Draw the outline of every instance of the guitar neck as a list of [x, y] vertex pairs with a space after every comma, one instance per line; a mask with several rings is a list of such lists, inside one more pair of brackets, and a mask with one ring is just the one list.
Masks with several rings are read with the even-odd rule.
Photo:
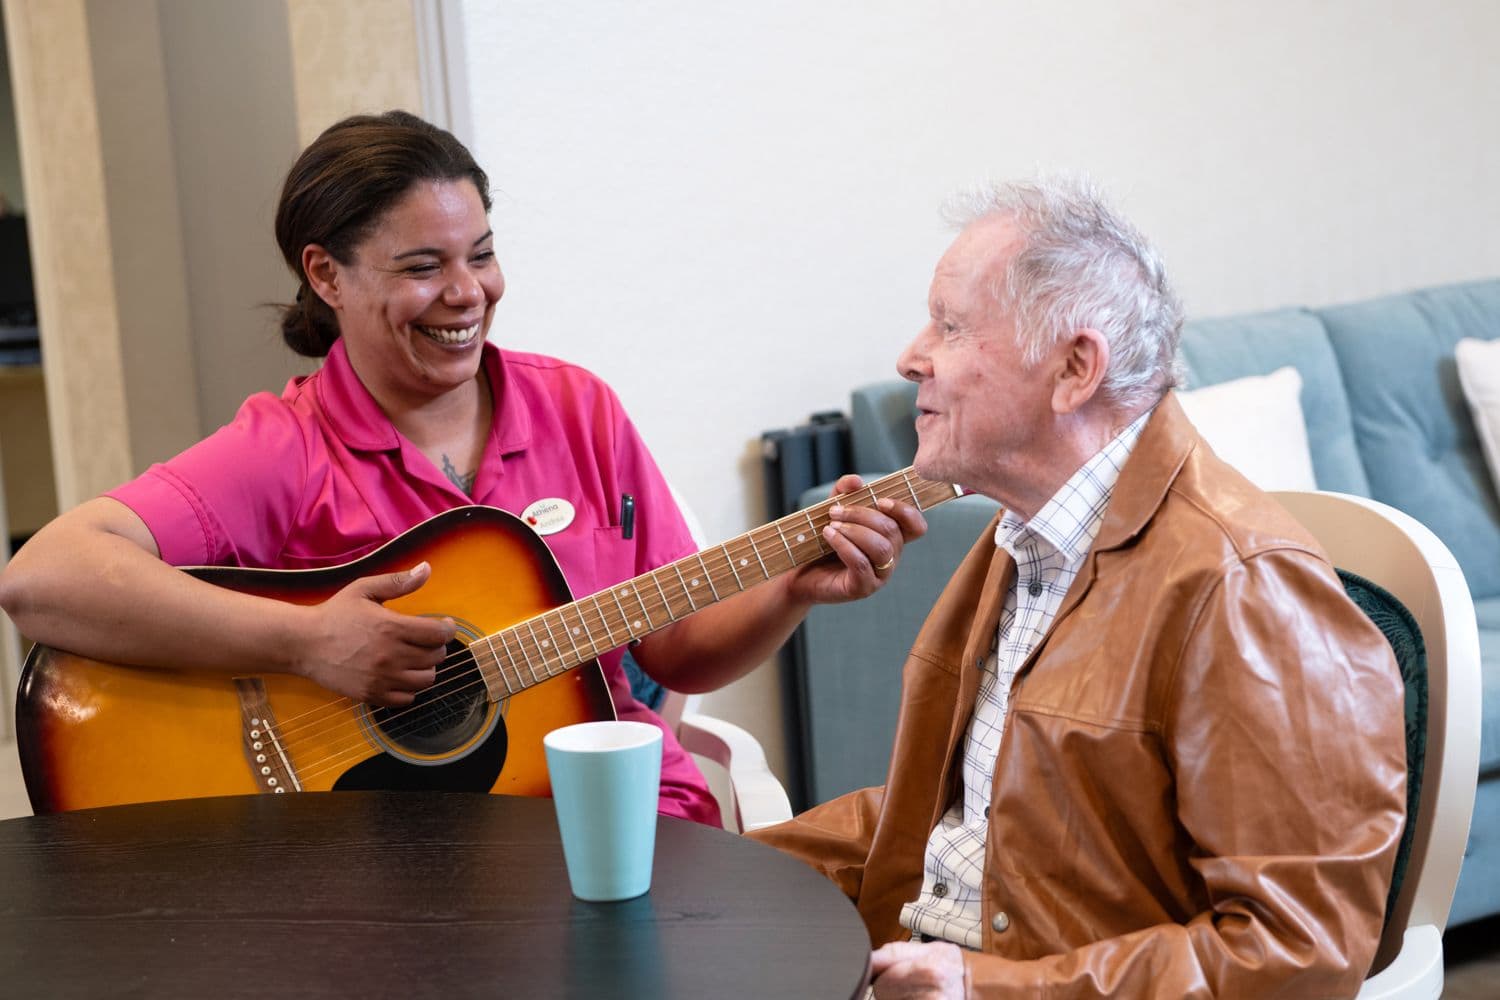
[[547, 611], [474, 641], [469, 647], [492, 700], [496, 701], [532, 687], [718, 602], [789, 571], [827, 556], [832, 551], [821, 535], [835, 504], [870, 508], [885, 497], [909, 503], [924, 511], [962, 494], [955, 485], [923, 479], [908, 468], [872, 482], [859, 491], [828, 500], [577, 601]]

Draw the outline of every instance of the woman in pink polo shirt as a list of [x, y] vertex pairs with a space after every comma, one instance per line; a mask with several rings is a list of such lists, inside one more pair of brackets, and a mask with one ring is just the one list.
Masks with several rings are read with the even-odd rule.
[[[172, 568], [190, 564], [281, 569], [338, 566], [362, 556], [438, 513], [474, 503], [522, 515], [543, 536], [576, 597], [584, 597], [693, 553], [695, 547], [660, 472], [611, 389], [585, 370], [551, 358], [499, 350], [485, 340], [505, 283], [492, 248], [488, 178], [454, 136], [403, 112], [349, 118], [326, 130], [297, 160], [286, 180], [274, 227], [284, 258], [300, 283], [295, 303], [284, 310], [283, 338], [298, 354], [325, 359], [318, 372], [247, 400], [232, 423], [180, 455], [54, 520], [21, 549], [0, 578], [0, 603], [30, 639], [114, 662], [256, 674], [280, 671], [300, 675], [338, 694], [378, 706], [404, 707], [431, 684], [456, 630], [453, 621], [396, 613], [382, 603], [420, 589], [433, 572], [427, 564], [355, 580], [321, 603], [305, 607], [215, 586]], [[709, 691], [770, 657], [813, 603], [860, 598], [880, 588], [904, 542], [926, 530], [920, 513], [907, 504], [888, 504], [883, 510], [845, 507], [824, 534], [838, 557], [803, 567], [640, 638], [633, 655], [654, 678], [679, 691]], [[660, 808], [663, 813], [716, 824], [718, 810], [691, 760], [666, 731]], [[615, 710], [621, 718], [661, 721], [631, 695], [618, 648], [599, 658]], [[621, 501], [633, 498], [632, 525], [622, 524]]]

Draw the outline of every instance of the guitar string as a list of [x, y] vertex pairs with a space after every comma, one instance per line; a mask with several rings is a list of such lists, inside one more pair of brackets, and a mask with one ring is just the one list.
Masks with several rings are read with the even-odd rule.
[[[555, 676], [581, 664], [623, 644], [629, 639], [620, 642], [616, 642], [607, 647], [595, 647], [591, 655], [580, 659], [575, 656], [570, 663], [567, 653], [553, 653], [558, 659], [558, 667], [554, 668], [549, 662], [548, 654], [538, 648], [538, 658], [542, 660], [546, 675], [540, 678], [535, 678], [535, 667], [528, 667], [533, 676], [533, 681], [525, 684], [518, 667], [513, 661], [511, 665], [517, 679], [523, 681], [522, 690]], [[664, 614], [668, 620], [675, 621], [679, 616], [674, 614], [674, 610], [670, 602], [663, 601], [653, 596], [647, 591], [646, 598], [642, 603], [643, 613], [647, 619], [651, 619], [653, 610], [659, 615]], [[305, 735], [306, 725], [291, 727], [291, 721], [298, 720], [320, 709], [316, 709], [306, 712], [282, 725], [280, 735], [285, 745], [302, 740], [312, 738]], [[747, 534], [720, 546], [715, 546], [703, 551], [710, 553], [716, 548], [723, 550], [722, 557], [729, 561], [730, 546], [738, 544], [740, 553], [755, 552], [754, 541]], [[550, 614], [557, 617], [561, 626], [566, 626], [566, 618], [561, 609], [550, 609], [534, 617], [495, 634], [502, 635], [507, 632], [518, 632], [521, 626], [530, 624], [535, 621], [540, 621]], [[470, 658], [472, 654], [468, 647], [446, 657], [440, 669], [456, 669], [458, 664]], [[417, 705], [396, 711], [386, 719], [384, 725], [388, 727], [410, 713], [424, 710], [425, 705]], [[616, 626], [609, 623], [609, 617], [596, 602], [596, 612], [599, 616], [601, 627], [607, 632], [607, 638], [613, 640]], [[883, 494], [877, 491], [872, 491], [877, 497], [883, 499], [890, 496], [899, 494], [901, 488], [896, 484], [889, 484], [878, 482], [872, 486], [887, 488], [891, 491]], [[319, 708], [333, 708], [338, 724], [335, 728], [344, 726], [343, 716], [347, 714], [346, 709], [335, 703], [326, 703]], [[820, 535], [817, 539], [817, 546], [819, 554], [816, 558], [820, 558], [830, 550], [821, 540]], [[460, 676], [465, 678], [474, 671], [482, 671], [476, 660], [472, 668], [463, 672]], [[639, 588], [632, 588], [617, 584], [617, 589], [624, 592], [628, 596], [634, 596], [631, 590]], [[504, 670], [500, 657], [495, 655], [496, 667], [500, 670], [503, 681], [504, 679]], [[770, 575], [774, 576], [786, 571], [800, 564], [794, 561], [791, 565]], [[356, 734], [356, 743], [362, 746], [368, 746], [367, 742]], [[405, 733], [387, 733], [393, 737], [408, 734], [412, 731], [412, 727], [408, 727]], [[349, 706], [361, 704], [345, 697], [342, 701]], [[440, 693], [445, 697], [455, 694], [456, 690], [448, 690]], [[940, 484], [936, 485], [942, 490], [942, 494], [946, 497], [948, 488]], [[429, 691], [435, 691], [439, 686], [435, 677], [434, 685], [429, 686]], [[694, 603], [689, 595], [684, 592], [678, 596], [687, 598], [690, 604]], [[795, 514], [781, 520], [801, 520]], [[615, 621], [621, 625], [625, 625], [625, 618], [616, 618]], [[517, 692], [509, 689], [509, 681], [505, 680], [508, 690], [508, 696]], [[639, 630], [627, 628], [627, 632], [633, 635]], [[779, 527], [780, 521], [764, 527]], [[586, 609], [581, 609], [580, 614], [581, 618], [586, 616]], [[748, 561], [741, 556], [740, 562], [744, 564]], [[767, 576], [755, 582], [761, 582], [771, 577]], [[696, 608], [690, 607], [686, 613], [690, 613]], [[433, 699], [429, 697], [426, 702], [430, 704]], [[422, 724], [422, 720], [417, 720], [416, 725]], [[517, 638], [518, 645], [524, 640]], [[903, 483], [906, 487], [910, 490], [910, 485]], [[653, 621], [653, 628], [662, 626], [655, 625]], [[576, 602], [580, 608], [582, 602]], [[810, 558], [806, 561], [811, 562], [814, 558]], [[727, 585], [727, 579], [722, 581]], [[924, 482], [924, 486], [931, 485]]]
[[[356, 730], [352, 736], [352, 740], [346, 740], [346, 746], [333, 748], [333, 752], [318, 760], [309, 762], [301, 772], [304, 777], [310, 779], [321, 775], [331, 768], [340, 766], [352, 755], [363, 754], [370, 746], [362, 735], [362, 730]], [[549, 664], [543, 664], [547, 674], [542, 680], [550, 679], [584, 663], [587, 659], [580, 660], [575, 657], [571, 662], [565, 654], [558, 654], [558, 664], [555, 668]], [[643, 611], [649, 619], [652, 609], [660, 613], [664, 612], [668, 618], [674, 620], [672, 605], [668, 602], [650, 598], [649, 607], [643, 605]], [[386, 731], [387, 738], [399, 744], [403, 736], [408, 735], [423, 723], [417, 719], [414, 724], [401, 731], [392, 731], [395, 727], [388, 727]], [[465, 683], [458, 687], [441, 693], [440, 698], [446, 698], [478, 686], [484, 683], [482, 679], [475, 683]], [[465, 670], [451, 678], [465, 681], [476, 672], [480, 671], [476, 658], [469, 670]], [[465, 650], [453, 656], [463, 659], [472, 650]], [[386, 721], [388, 723], [406, 713], [399, 712]], [[596, 658], [601, 652], [596, 652], [594, 656], [588, 657], [588, 659]], [[779, 570], [771, 576], [778, 575], [786, 570]], [[543, 614], [553, 613], [559, 609], [553, 609]], [[679, 596], [687, 597], [685, 592]], [[539, 651], [539, 658], [544, 655]], [[687, 611], [691, 614], [691, 606]]]
[[[461, 682], [459, 687], [443, 690], [436, 695], [438, 699], [446, 698], [483, 684], [482, 671], [478, 665], [477, 658], [473, 656], [471, 647], [451, 655], [444, 662], [453, 664], [448, 669], [460, 671], [446, 679]], [[345, 740], [352, 745], [342, 748], [335, 748], [332, 754], [316, 761], [310, 761], [302, 773], [309, 777], [313, 777], [327, 769], [318, 766], [331, 759], [337, 764], [350, 754], [361, 754], [370, 747], [368, 740], [364, 738], [362, 728], [357, 728], [352, 734], [352, 740]], [[545, 676], [522, 687], [522, 691], [542, 681], [559, 675], [609, 650], [595, 650], [594, 655], [583, 659], [572, 658], [571, 662], [565, 653], [552, 653], [559, 659], [556, 667], [547, 662], [548, 656], [539, 650], [538, 655], [544, 662]], [[387, 737], [399, 743], [401, 737], [409, 734], [425, 723], [422, 719], [411, 720], [413, 724], [408, 726], [403, 730], [396, 730], [393, 723], [415, 711], [419, 711], [425, 706], [414, 706], [410, 708], [399, 710], [387, 718], [382, 725]], [[652, 611], [663, 614], [670, 620], [676, 620], [671, 603], [651, 596], [648, 591], [642, 603], [643, 612], [649, 620]], [[753, 542], [747, 535], [733, 540], [728, 543], [705, 550], [711, 552], [713, 548], [725, 549], [725, 559], [730, 546], [739, 543], [741, 547], [739, 552], [753, 551]], [[532, 621], [539, 620], [549, 614], [556, 614], [560, 620], [565, 621], [557, 608], [549, 610], [505, 631], [517, 631], [520, 624], [528, 624]], [[899, 493], [899, 489], [892, 485], [892, 492], [887, 494], [872, 491], [877, 498], [882, 498]], [[787, 571], [779, 568], [775, 573], [756, 581], [758, 583]], [[468, 679], [476, 673], [481, 673], [480, 681], [469, 684]], [[941, 497], [946, 498], [950, 495], [942, 484], [937, 484], [942, 490]], [[601, 608], [601, 624], [612, 632], [614, 627], [604, 622]], [[819, 541], [820, 555], [830, 551]], [[465, 669], [459, 670], [459, 664], [469, 660], [470, 665]], [[435, 683], [427, 690], [437, 692], [439, 685]], [[632, 588], [626, 588], [621, 585], [616, 586], [628, 594]], [[780, 523], [774, 523], [765, 527], [777, 527]], [[429, 697], [426, 702], [430, 705], [434, 698]], [[794, 562], [787, 569], [801, 564]], [[887, 486], [883, 482], [871, 485]], [[495, 657], [497, 665], [500, 663], [499, 656]], [[684, 592], [678, 596], [685, 597], [689, 596]], [[347, 725], [341, 719], [340, 726]], [[518, 670], [513, 663], [511, 669]], [[797, 520], [794, 514], [790, 520]], [[608, 649], [618, 648], [617, 644]], [[689, 614], [693, 608], [686, 609]], [[623, 622], [624, 618], [615, 620]], [[286, 733], [282, 739], [286, 741]], [[345, 699], [356, 705], [352, 700]], [[610, 633], [609, 638], [615, 638]], [[518, 680], [521, 675], [517, 672]]]
[[[485, 685], [478, 657], [469, 646], [446, 657], [438, 669], [434, 684], [427, 689], [429, 696], [422, 705], [409, 706], [395, 711], [386, 717], [380, 725], [388, 739], [398, 742], [426, 723], [425, 718], [409, 718], [413, 713], [423, 711], [435, 701], [450, 698], [476, 687]], [[346, 726], [347, 707], [362, 704], [350, 698], [342, 698], [315, 708], [294, 717], [281, 726], [280, 738], [290, 753], [293, 743], [301, 744]], [[730, 541], [704, 550], [698, 555], [711, 554], [720, 549], [729, 571], [737, 577], [731, 564], [737, 557], [742, 566], [750, 565], [746, 553], [760, 557], [754, 534], [770, 535], [769, 529], [775, 529], [785, 545], [784, 533], [780, 529], [783, 523], [824, 517], [833, 500], [822, 505], [792, 514]], [[697, 610], [691, 596], [684, 590], [678, 592], [678, 598], [687, 600], [689, 607], [683, 609], [683, 614], [676, 614], [672, 602], [640, 589], [633, 581], [625, 581], [608, 590], [621, 592], [632, 599], [628, 603], [639, 604], [646, 619], [652, 622], [653, 630]], [[352, 733], [346, 734], [347, 747], [329, 747], [330, 753], [297, 769], [307, 777], [314, 777], [326, 770], [325, 763], [333, 761], [336, 766], [351, 754], [361, 754], [371, 748], [362, 728], [356, 724]], [[538, 647], [538, 658], [542, 660], [546, 676], [523, 685], [520, 690], [525, 690], [543, 681], [560, 675], [625, 643], [621, 642], [604, 649], [595, 648], [594, 654], [584, 659], [555, 648], [550, 656]], [[904, 474], [899, 473], [887, 478], [891, 482], [879, 481], [866, 487], [868, 494], [880, 499], [906, 494], [933, 492], [943, 499], [951, 497], [949, 486], [924, 480], [920, 490], [914, 490]], [[553, 616], [566, 628], [567, 622], [563, 609], [555, 607], [484, 638], [488, 639], [508, 633], [517, 633], [520, 628]], [[832, 551], [822, 539], [820, 531], [814, 535], [819, 553], [799, 563], [793, 555], [791, 564], [761, 577], [749, 586], [759, 583], [822, 557]], [[316, 724], [315, 720], [302, 721], [308, 716], [329, 709], [334, 709], [337, 725], [324, 728], [321, 733], [310, 736], [306, 733], [309, 723]], [[609, 623], [611, 616], [595, 601], [602, 628], [606, 630], [607, 638], [614, 639], [615, 626]], [[637, 632], [628, 627], [629, 614], [614, 618], [633, 638]], [[493, 657], [504, 681], [504, 669], [500, 655]], [[524, 680], [512, 657], [511, 668], [518, 680]], [[581, 607], [584, 602], [575, 602], [572, 606], [580, 608], [579, 616], [584, 617], [587, 611]], [[853, 494], [846, 504], [863, 498], [862, 494]], [[727, 589], [729, 584], [721, 569], [717, 571]], [[669, 567], [661, 567], [637, 579], [653, 575]], [[404, 719], [410, 723], [402, 729], [396, 725]], [[922, 507], [923, 496], [918, 499], [919, 508], [929, 509], [932, 504]], [[555, 668], [549, 661], [553, 656], [558, 661]], [[449, 675], [440, 681], [437, 677], [445, 673]], [[520, 692], [508, 690], [507, 697]], [[478, 681], [469, 680], [477, 675]], [[772, 539], [762, 538], [763, 543]], [[533, 676], [536, 668], [530, 668]]]
[[[283, 739], [292, 739], [302, 732], [307, 724], [314, 724], [336, 716], [351, 707], [357, 706], [363, 703], [351, 698], [344, 697], [330, 702], [325, 702], [288, 719], [277, 721], [278, 729]], [[559, 609], [550, 609], [499, 631], [495, 635], [517, 631], [523, 626]], [[738, 543], [742, 545], [754, 545], [747, 539], [756, 532], [752, 532], [717, 546], [712, 546], [702, 552], [711, 553], [714, 549], [723, 548]], [[879, 481], [871, 486], [890, 489], [889, 493], [880, 496], [886, 498], [900, 494], [902, 486], [907, 484], [887, 483], [883, 481]], [[818, 510], [817, 516], [823, 516], [824, 512], [815, 507], [810, 509], [806, 512], [798, 512], [781, 519], [781, 521], [802, 520], [798, 517], [798, 513], [811, 513]], [[613, 626], [609, 626], [607, 622], [607, 616], [601, 609], [599, 613], [602, 627], [608, 632], [613, 632]], [[599, 650], [594, 654], [597, 656], [630, 640], [626, 639], [619, 643], [614, 644]], [[322, 719], [308, 719], [307, 717], [320, 712], [325, 713]], [[601, 594], [618, 588], [629, 581], [624, 581], [613, 588], [606, 588]], [[573, 602], [573, 606], [580, 607], [591, 598], [585, 598], [584, 601]], [[763, 526], [762, 531], [779, 523], [774, 521], [772, 525]], [[827, 548], [820, 544], [820, 550], [826, 554]], [[662, 567], [647, 576], [651, 575], [669, 567]], [[580, 612], [580, 616], [586, 616], [586, 609]], [[597, 598], [599, 594], [592, 597]]]
[[[352, 755], [362, 755], [370, 746], [362, 734], [363, 729], [357, 729], [345, 741], [346, 746], [329, 748], [333, 752], [315, 761], [310, 761], [300, 772], [305, 779], [313, 779], [333, 767], [341, 766]], [[461, 682], [459, 686], [437, 693], [437, 699], [447, 698], [482, 685], [483, 679], [469, 684], [468, 679], [480, 670], [476, 657], [469, 667], [448, 679]], [[396, 729], [391, 723], [407, 712], [402, 711], [387, 719], [383, 727], [386, 737], [399, 745], [402, 737], [408, 735], [423, 724], [420, 719], [403, 729]], [[565, 654], [558, 654], [557, 667], [545, 662], [546, 677], [541, 680], [549, 679], [580, 665], [588, 660], [569, 659]], [[673, 609], [670, 603], [652, 598], [642, 609], [649, 617], [652, 610], [672, 618]], [[453, 655], [460, 660], [468, 660], [471, 649]], [[779, 570], [773, 576], [785, 571]], [[438, 690], [435, 684], [431, 690]]]

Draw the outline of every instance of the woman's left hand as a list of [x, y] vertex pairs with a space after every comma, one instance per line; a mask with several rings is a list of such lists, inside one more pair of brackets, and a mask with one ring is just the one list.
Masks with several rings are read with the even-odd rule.
[[[793, 599], [813, 603], [839, 603], [863, 598], [879, 590], [894, 571], [905, 543], [921, 537], [928, 528], [921, 512], [911, 504], [881, 497], [875, 507], [837, 504], [830, 509], [830, 523], [823, 529], [823, 537], [837, 558], [829, 557], [799, 569], [790, 578], [787, 589]], [[841, 477], [833, 486], [833, 499], [865, 489], [861, 478], [852, 474]]]

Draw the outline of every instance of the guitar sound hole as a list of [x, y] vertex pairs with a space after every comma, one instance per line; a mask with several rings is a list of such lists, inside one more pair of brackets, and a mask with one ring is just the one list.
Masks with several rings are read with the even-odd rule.
[[439, 667], [435, 684], [418, 694], [412, 705], [400, 708], [375, 708], [370, 713], [373, 723], [392, 743], [414, 754], [441, 755], [463, 745], [479, 733], [485, 724], [487, 700], [485, 686], [476, 671], [473, 658], [464, 645], [456, 640], [449, 643], [445, 663]]

